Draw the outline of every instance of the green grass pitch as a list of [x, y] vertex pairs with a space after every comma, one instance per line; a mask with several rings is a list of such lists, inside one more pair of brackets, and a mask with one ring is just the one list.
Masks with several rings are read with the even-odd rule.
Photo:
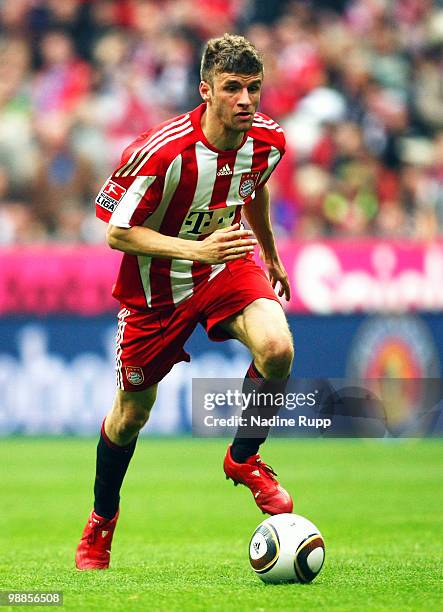
[[0, 590], [63, 590], [65, 610], [233, 610], [443, 610], [441, 590], [442, 567], [443, 441], [269, 440], [262, 457], [277, 469], [282, 482], [295, 495], [295, 512], [305, 515], [320, 527], [326, 542], [326, 562], [318, 578], [310, 585], [265, 585], [249, 570], [248, 543], [252, 531], [264, 517], [255, 506], [250, 492], [225, 480], [221, 465], [226, 444], [224, 440], [166, 439], [141, 439], [123, 487], [121, 516], [114, 540], [111, 570], [103, 572], [77, 572], [73, 567], [74, 550], [90, 508], [95, 449], [95, 440], [65, 439], [2, 439], [0, 445], [1, 498], [0, 527]]

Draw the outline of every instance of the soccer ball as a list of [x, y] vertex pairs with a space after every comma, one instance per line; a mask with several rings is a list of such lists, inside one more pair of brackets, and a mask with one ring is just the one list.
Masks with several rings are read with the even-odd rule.
[[272, 516], [263, 521], [255, 530], [252, 536], [249, 547], [249, 558], [251, 566], [260, 579], [267, 583], [293, 582], [304, 583], [309, 583], [317, 576], [323, 565], [325, 554], [325, 548], [323, 538], [317, 527], [310, 521], [302, 516], [289, 513], [285, 513]]

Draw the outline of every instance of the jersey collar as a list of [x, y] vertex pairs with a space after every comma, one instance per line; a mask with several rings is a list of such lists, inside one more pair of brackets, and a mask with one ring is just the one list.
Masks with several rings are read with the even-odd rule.
[[223, 150], [217, 148], [210, 143], [205, 136], [201, 126], [201, 119], [203, 115], [206, 110], [206, 103], [202, 103], [192, 111], [191, 111], [190, 115], [191, 121], [197, 134], [199, 138], [207, 148], [221, 155], [225, 154], [231, 154], [241, 149], [245, 143], [248, 137], [248, 132], [245, 132], [243, 139], [239, 146], [235, 149]]

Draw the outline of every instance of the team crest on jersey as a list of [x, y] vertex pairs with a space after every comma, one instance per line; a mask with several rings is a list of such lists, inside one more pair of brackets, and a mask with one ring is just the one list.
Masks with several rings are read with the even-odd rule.
[[240, 197], [244, 199], [251, 195], [254, 191], [259, 178], [260, 174], [259, 172], [252, 172], [248, 173], [242, 173], [239, 186], [239, 193]]
[[125, 366], [125, 370], [127, 379], [130, 384], [135, 385], [141, 385], [144, 381], [144, 375], [143, 371], [141, 367], [133, 366]]
[[96, 201], [98, 205], [111, 212], [114, 212], [118, 205], [121, 200], [126, 192], [126, 189], [122, 187], [113, 181], [109, 179], [98, 195]]

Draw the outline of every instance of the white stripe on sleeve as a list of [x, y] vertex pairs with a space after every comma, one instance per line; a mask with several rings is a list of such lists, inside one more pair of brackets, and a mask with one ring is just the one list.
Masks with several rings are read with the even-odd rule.
[[133, 214], [147, 190], [157, 177], [155, 176], [137, 176], [127, 191], [111, 216], [109, 223], [118, 227], [129, 228], [131, 219]]

